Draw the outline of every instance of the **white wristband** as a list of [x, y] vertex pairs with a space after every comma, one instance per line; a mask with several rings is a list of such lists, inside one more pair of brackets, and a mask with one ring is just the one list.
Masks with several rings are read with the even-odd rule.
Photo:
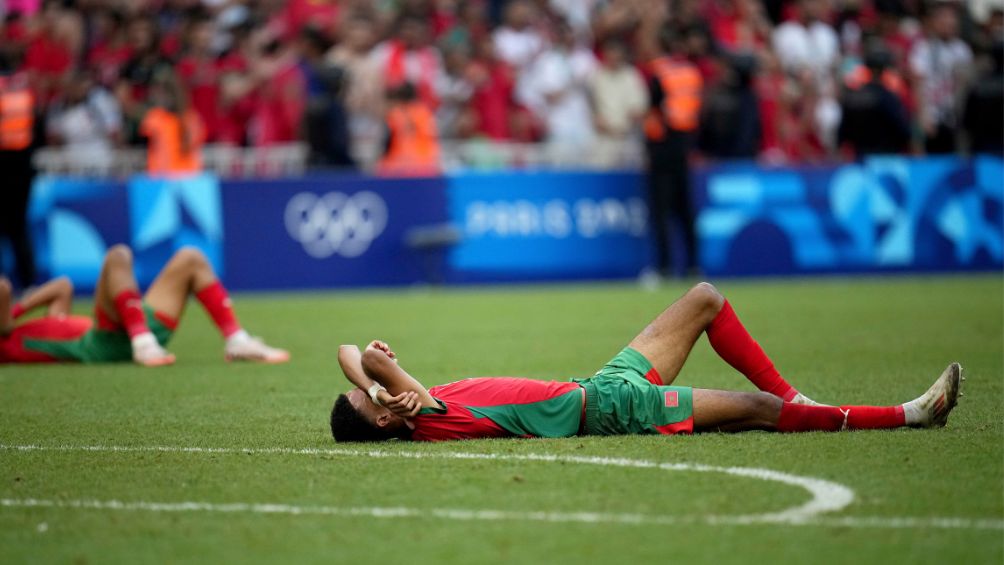
[[378, 398], [378, 392], [382, 390], [387, 390], [382, 385], [378, 383], [374, 383], [367, 391], [369, 396], [374, 404], [378, 406], [382, 406], [382, 405]]

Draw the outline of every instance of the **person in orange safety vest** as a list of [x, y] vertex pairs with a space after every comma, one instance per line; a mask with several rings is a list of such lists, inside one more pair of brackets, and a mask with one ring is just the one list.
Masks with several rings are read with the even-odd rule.
[[386, 151], [378, 166], [379, 172], [392, 175], [420, 176], [437, 174], [440, 170], [440, 146], [434, 114], [418, 97], [413, 86], [407, 83], [388, 92], [389, 106], [386, 115], [386, 125], [388, 132]]
[[[35, 147], [36, 110], [34, 96], [31, 90], [27, 73], [9, 70], [17, 67], [10, 61], [4, 61], [4, 68], [0, 68], [0, 172], [3, 176], [3, 181], [0, 185], [0, 244], [6, 239], [10, 242], [15, 259], [17, 280], [21, 287], [28, 287], [34, 284], [35, 274], [34, 256], [28, 230], [27, 213], [30, 191], [34, 175], [32, 158]], [[0, 263], [0, 274], [7, 274], [7, 268]]]
[[155, 75], [151, 95], [154, 105], [145, 115], [140, 125], [140, 134], [148, 139], [148, 158], [147, 173], [156, 176], [172, 176], [194, 174], [202, 170], [201, 149], [206, 137], [205, 127], [198, 114], [191, 105], [176, 75], [171, 70], [164, 70]]
[[651, 77], [649, 81], [650, 107], [644, 122], [649, 167], [648, 190], [652, 237], [656, 254], [655, 265], [659, 276], [672, 276], [673, 268], [670, 255], [669, 222], [671, 218], [677, 222], [683, 235], [683, 245], [686, 255], [684, 262], [688, 272], [696, 271], [697, 249], [690, 195], [690, 181], [688, 157], [698, 128], [702, 102], [703, 80], [697, 66], [688, 60], [683, 49], [685, 42], [679, 31], [667, 26], [660, 36], [665, 54], [652, 61], [649, 66]]

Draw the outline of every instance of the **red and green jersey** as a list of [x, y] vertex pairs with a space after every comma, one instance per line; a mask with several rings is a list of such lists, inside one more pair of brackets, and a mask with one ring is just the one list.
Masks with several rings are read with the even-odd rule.
[[[9, 336], [0, 336], [0, 363], [30, 363], [72, 361], [89, 363], [129, 361], [133, 358], [130, 339], [124, 328], [97, 307], [95, 312], [96, 324], [91, 318], [80, 316], [49, 316], [27, 321], [15, 327]], [[161, 345], [166, 345], [171, 338], [177, 325], [175, 320], [144, 303], [143, 308], [149, 328]]]
[[31, 363], [54, 362], [64, 359], [54, 351], [69, 344], [78, 342], [92, 328], [93, 322], [90, 317], [76, 316], [50, 316], [27, 321], [15, 327], [9, 335], [0, 337], [0, 363]]
[[413, 419], [414, 429], [411, 440], [434, 441], [502, 437], [567, 437], [579, 434], [594, 435], [656, 434], [668, 435], [693, 433], [693, 396], [691, 388], [662, 385], [661, 377], [644, 355], [628, 346], [592, 377], [571, 382], [540, 381], [521, 378], [472, 378], [436, 387], [429, 390], [439, 408], [425, 408]]
[[424, 408], [413, 420], [414, 428], [411, 439], [415, 441], [436, 441], [516, 436], [525, 437], [569, 437], [578, 434], [582, 415], [584, 395], [580, 385], [572, 382], [542, 381], [524, 378], [492, 377], [467, 379], [431, 388], [429, 392], [439, 404], [439, 408]]

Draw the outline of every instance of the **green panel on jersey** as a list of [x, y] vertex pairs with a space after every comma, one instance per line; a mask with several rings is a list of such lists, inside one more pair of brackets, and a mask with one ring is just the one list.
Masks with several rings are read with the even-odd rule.
[[509, 404], [485, 407], [465, 407], [478, 418], [488, 418], [511, 433], [518, 436], [532, 436], [549, 438], [570, 437], [578, 434], [582, 410], [582, 391], [578, 387], [561, 395], [544, 401], [522, 404]]

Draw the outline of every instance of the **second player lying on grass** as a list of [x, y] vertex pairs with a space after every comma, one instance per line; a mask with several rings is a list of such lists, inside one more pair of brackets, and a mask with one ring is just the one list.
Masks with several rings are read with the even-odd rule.
[[[395, 438], [418, 441], [433, 441], [501, 437], [566, 437], [580, 435], [672, 434], [708, 431], [735, 432], [753, 430], [788, 432], [944, 426], [960, 394], [961, 366], [953, 362], [923, 395], [905, 404], [893, 406], [830, 406], [818, 404], [802, 395], [784, 380], [756, 341], [747, 332], [726, 299], [709, 283], [700, 283], [671, 305], [593, 377], [563, 382], [503, 377], [471, 378], [427, 389], [398, 365], [396, 355], [385, 342], [374, 341], [361, 353], [356, 346], [342, 345], [337, 356], [342, 370], [355, 389], [338, 397], [331, 412], [331, 430], [336, 441], [377, 441]], [[696, 341], [704, 332], [719, 356], [747, 377], [761, 392], [740, 392], [672, 386]]]
[[[285, 351], [271, 347], [246, 332], [239, 323], [228, 295], [205, 256], [196, 248], [182, 248], [174, 254], [142, 297], [139, 292], [133, 270], [131, 250], [123, 245], [115, 245], [106, 254], [94, 293], [95, 319], [69, 315], [74, 289], [67, 278], [50, 281], [15, 304], [11, 304], [11, 285], [0, 276], [0, 363], [22, 363], [67, 361], [94, 362], [132, 361], [145, 366], [169, 365], [175, 361], [175, 356], [164, 349], [176, 329], [190, 295], [195, 295], [223, 336], [225, 359], [277, 363], [288, 361], [290, 355]], [[42, 318], [18, 321], [33, 310], [45, 308]]]

